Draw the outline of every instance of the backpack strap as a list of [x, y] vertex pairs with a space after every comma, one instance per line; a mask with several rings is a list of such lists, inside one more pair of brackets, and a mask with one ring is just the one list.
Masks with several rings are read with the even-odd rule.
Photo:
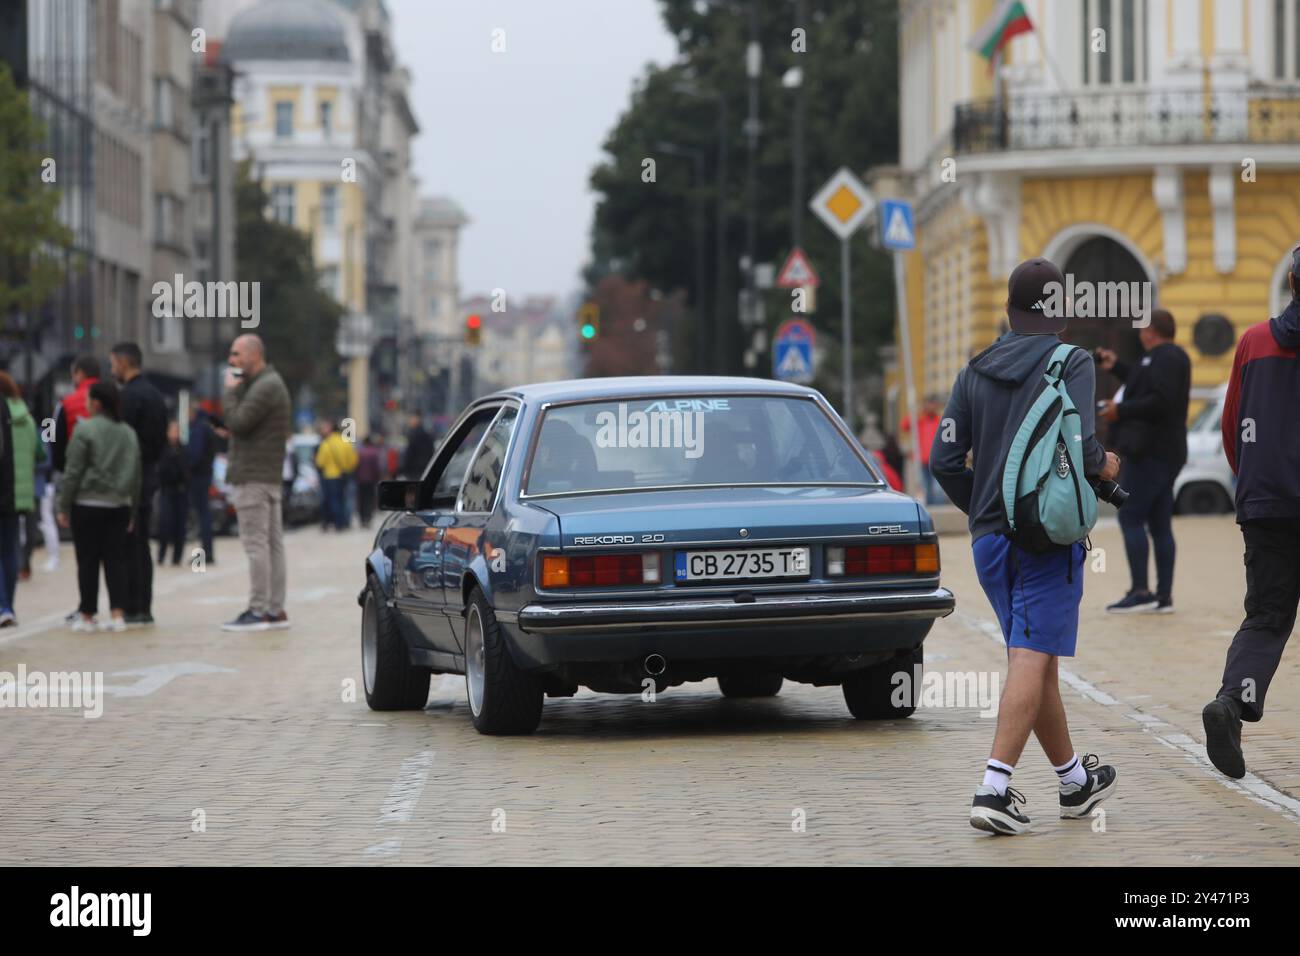
[[1054, 350], [1050, 358], [1045, 371], [1045, 375], [1048, 379], [1049, 383], [1054, 384], [1061, 381], [1064, 377], [1065, 370], [1073, 351], [1084, 351], [1077, 346], [1066, 343], [1061, 343]]

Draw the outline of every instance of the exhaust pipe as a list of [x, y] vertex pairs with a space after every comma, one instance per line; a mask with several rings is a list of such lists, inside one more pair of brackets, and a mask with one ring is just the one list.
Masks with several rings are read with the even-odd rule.
[[643, 669], [647, 675], [656, 677], [661, 675], [666, 671], [667, 665], [667, 661], [662, 655], [655, 653], [647, 656], [643, 662]]

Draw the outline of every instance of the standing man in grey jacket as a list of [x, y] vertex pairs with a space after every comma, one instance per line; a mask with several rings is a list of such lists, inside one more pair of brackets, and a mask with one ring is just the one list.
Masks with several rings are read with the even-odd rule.
[[[1058, 658], [1074, 656], [1086, 550], [1081, 542], [1036, 555], [1012, 543], [1002, 495], [1003, 470], [1013, 439], [1033, 402], [1045, 387], [1044, 373], [1066, 323], [1068, 307], [1055, 316], [1048, 305], [1066, 284], [1058, 267], [1040, 257], [1023, 262], [1010, 274], [1007, 313], [1011, 330], [974, 358], [958, 375], [930, 452], [931, 471], [952, 502], [967, 514], [978, 578], [998, 619], [1008, 650], [1008, 672], [1000, 702], [994, 743], [969, 816], [973, 827], [996, 834], [1019, 834], [1029, 830], [1030, 820], [1015, 804], [1024, 800], [1008, 783], [1032, 731], [1058, 774], [1061, 818], [1083, 818], [1115, 789], [1116, 771], [1089, 754], [1080, 759], [1073, 747], [1058, 683]], [[1112, 479], [1119, 472], [1119, 458], [1103, 449], [1094, 434], [1094, 368], [1089, 354], [1078, 348], [1068, 357], [1063, 374], [1067, 390], [1079, 414], [1085, 476]]]
[[235, 339], [229, 352], [229, 366], [224, 377], [224, 420], [230, 433], [227, 478], [233, 489], [232, 497], [238, 516], [240, 538], [249, 560], [250, 600], [248, 608], [235, 619], [222, 625], [224, 631], [255, 631], [287, 628], [290, 624], [284, 607], [287, 581], [283, 540], [281, 475], [285, 445], [291, 431], [292, 407], [288, 390], [278, 373], [266, 362], [264, 344], [257, 334], [244, 334]]

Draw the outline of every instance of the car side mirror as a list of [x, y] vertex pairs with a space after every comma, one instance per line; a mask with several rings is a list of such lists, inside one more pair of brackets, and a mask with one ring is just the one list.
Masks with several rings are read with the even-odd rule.
[[391, 480], [379, 482], [377, 488], [377, 508], [382, 511], [414, 511], [418, 507], [420, 484], [419, 480]]

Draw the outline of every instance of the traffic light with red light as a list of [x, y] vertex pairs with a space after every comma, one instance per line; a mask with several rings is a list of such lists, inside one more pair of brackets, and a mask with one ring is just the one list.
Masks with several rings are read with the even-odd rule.
[[466, 320], [464, 338], [465, 344], [469, 346], [478, 346], [481, 341], [482, 320], [480, 315], [476, 313], [468, 316]]

